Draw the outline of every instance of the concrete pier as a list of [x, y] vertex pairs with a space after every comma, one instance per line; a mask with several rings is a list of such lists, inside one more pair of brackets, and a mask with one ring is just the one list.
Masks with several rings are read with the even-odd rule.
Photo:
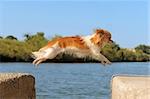
[[0, 99], [34, 99], [36, 98], [35, 91], [35, 78], [31, 75], [24, 73], [0, 73]]
[[113, 76], [112, 83], [112, 99], [150, 99], [150, 76], [115, 76], [114, 78]]

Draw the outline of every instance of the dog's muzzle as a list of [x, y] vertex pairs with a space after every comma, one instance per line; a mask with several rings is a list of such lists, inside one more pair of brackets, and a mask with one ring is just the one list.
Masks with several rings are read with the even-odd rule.
[[110, 40], [109, 43], [114, 43], [114, 41], [112, 40]]

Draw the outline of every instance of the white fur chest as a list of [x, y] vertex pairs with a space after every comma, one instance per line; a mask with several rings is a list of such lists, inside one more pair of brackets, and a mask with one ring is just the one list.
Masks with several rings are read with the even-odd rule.
[[82, 37], [82, 38], [86, 44], [89, 48], [92, 53], [99, 53], [100, 52], [100, 48], [93, 43], [92, 43], [90, 39], [93, 37], [91, 36], [86, 36]]

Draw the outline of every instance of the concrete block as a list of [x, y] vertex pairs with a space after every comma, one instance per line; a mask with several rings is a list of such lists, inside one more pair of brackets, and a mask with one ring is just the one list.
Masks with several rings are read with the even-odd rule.
[[114, 78], [113, 76], [112, 83], [112, 99], [150, 99], [150, 76], [115, 76]]
[[31, 75], [24, 73], [0, 73], [0, 99], [34, 99], [36, 98], [35, 91], [35, 78]]

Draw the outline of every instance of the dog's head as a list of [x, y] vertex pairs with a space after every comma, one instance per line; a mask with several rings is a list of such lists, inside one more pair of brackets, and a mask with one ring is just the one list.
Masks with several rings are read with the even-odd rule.
[[106, 44], [109, 43], [113, 43], [112, 39], [111, 41], [111, 36], [110, 32], [109, 32], [106, 30], [100, 29], [96, 29], [94, 34], [92, 38], [91, 39], [92, 42], [100, 47], [102, 47]]

